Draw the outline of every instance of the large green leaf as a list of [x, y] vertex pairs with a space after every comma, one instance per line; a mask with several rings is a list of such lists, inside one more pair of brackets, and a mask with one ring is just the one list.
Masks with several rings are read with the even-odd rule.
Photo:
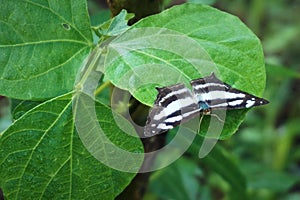
[[71, 0], [53, 1], [35, 0], [31, 1], [19, 0], [0, 0], [1, 7], [0, 12], [0, 87], [1, 95], [21, 99], [43, 99], [53, 97], [71, 90], [74, 84], [76, 74], [84, 59], [91, 49], [92, 43], [92, 37], [87, 9], [85, 0]]
[[[259, 39], [236, 17], [208, 6], [191, 4], [183, 4], [185, 5], [176, 6], [159, 14], [148, 17], [135, 24], [131, 29], [112, 41], [108, 47], [108, 52], [104, 70], [107, 79], [120, 88], [128, 90], [140, 101], [145, 104], [152, 106], [157, 94], [154, 86], [166, 86], [182, 82], [189, 86], [189, 80], [209, 75], [214, 71], [220, 79], [236, 88], [250, 93], [256, 95], [261, 95], [265, 86], [265, 73], [263, 53]], [[245, 116], [247, 110], [228, 111], [226, 121], [220, 138], [225, 138], [231, 135], [235, 132]], [[201, 128], [200, 135], [206, 135], [209, 125], [209, 118], [205, 118]], [[224, 124], [216, 122], [218, 127]]]
[[[35, 199], [39, 198], [52, 199], [96, 199], [101, 197], [101, 199], [112, 199], [122, 191], [133, 178], [134, 174], [117, 171], [103, 164], [90, 154], [80, 139], [75, 129], [72, 110], [72, 95], [68, 94], [48, 101], [30, 110], [17, 120], [3, 134], [0, 139], [0, 187], [2, 188], [7, 199]], [[108, 107], [96, 102], [95, 107], [97, 114], [97, 122], [102, 126], [105, 133], [112, 143], [116, 144], [121, 148], [131, 152], [142, 152], [142, 145], [139, 139], [131, 137], [120, 130], [115, 123], [113, 119], [112, 112]], [[125, 165], [126, 162], [131, 160], [125, 157], [119, 165]], [[104, 147], [104, 150], [111, 159], [114, 152], [109, 152]], [[135, 160], [135, 163], [140, 165], [143, 160]], [[125, 121], [125, 119], [119, 116], [118, 121]], [[109, 159], [107, 156], [102, 159]], [[87, 133], [91, 129], [86, 129]]]

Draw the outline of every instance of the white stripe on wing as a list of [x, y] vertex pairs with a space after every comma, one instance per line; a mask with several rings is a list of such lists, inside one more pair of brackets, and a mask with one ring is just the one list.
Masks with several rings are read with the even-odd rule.
[[204, 101], [207, 101], [217, 99], [229, 99], [244, 98], [246, 95], [243, 93], [235, 93], [224, 91], [211, 91], [207, 93], [201, 93], [200, 95]]
[[160, 113], [159, 113], [154, 116], [154, 120], [159, 120], [164, 118], [173, 113], [177, 111], [182, 110], [182, 108], [190, 106], [195, 105], [196, 102], [194, 98], [190, 97], [187, 97], [183, 99], [178, 99], [172, 102], [166, 107], [161, 110]]

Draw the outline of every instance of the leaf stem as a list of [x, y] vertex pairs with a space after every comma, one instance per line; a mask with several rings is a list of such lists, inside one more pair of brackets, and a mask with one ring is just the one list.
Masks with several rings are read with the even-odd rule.
[[94, 93], [95, 95], [96, 96], [101, 93], [104, 89], [110, 85], [111, 85], [111, 82], [109, 81], [107, 81], [105, 82], [96, 89]]
[[100, 38], [104, 36], [100, 33], [99, 32], [97, 27], [92, 27], [92, 29], [96, 35]]
[[77, 83], [76, 87], [78, 88], [82, 88], [84, 84], [92, 72], [95, 68], [97, 62], [101, 55], [103, 51], [103, 49], [104, 48], [96, 47], [94, 51], [89, 57], [87, 61], [87, 62], [84, 67], [85, 67], [82, 77], [78, 83]]

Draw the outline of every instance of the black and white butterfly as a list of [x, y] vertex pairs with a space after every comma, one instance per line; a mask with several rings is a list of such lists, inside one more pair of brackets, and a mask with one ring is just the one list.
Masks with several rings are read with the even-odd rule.
[[185, 85], [181, 83], [167, 87], [157, 88], [158, 94], [153, 107], [150, 111], [144, 131], [145, 136], [150, 136], [165, 132], [182, 123], [183, 123], [200, 114], [208, 115], [213, 110], [223, 109], [224, 110], [249, 108], [262, 105], [269, 103], [268, 101], [237, 89], [233, 88], [220, 80], [212, 73], [211, 75], [203, 78], [192, 80], [190, 83], [194, 91], [189, 90]]

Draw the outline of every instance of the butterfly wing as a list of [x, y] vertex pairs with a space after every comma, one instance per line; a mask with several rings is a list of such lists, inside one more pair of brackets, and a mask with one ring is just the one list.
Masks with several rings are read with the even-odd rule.
[[234, 88], [218, 79], [213, 73], [211, 75], [203, 78], [192, 80], [191, 83], [193, 89], [192, 93], [184, 84], [177, 84], [169, 87], [157, 88], [158, 92], [157, 98], [152, 109], [150, 111], [146, 124], [144, 132], [145, 136], [150, 136], [165, 132], [173, 128], [181, 123], [185, 122], [201, 113], [205, 114], [209, 114], [211, 110], [224, 109], [222, 110], [248, 108], [269, 103], [268, 101], [262, 98], [257, 97], [248, 93]]
[[264, 99], [255, 96], [243, 91], [234, 88], [218, 79], [213, 73], [211, 76], [209, 76], [191, 81], [191, 84], [193, 88], [193, 91], [197, 99], [199, 106], [203, 101], [207, 104], [210, 109], [236, 109], [249, 108], [254, 106], [258, 106], [269, 103]]
[[158, 92], [157, 98], [152, 109], [150, 111], [146, 124], [144, 132], [145, 136], [150, 136], [165, 132], [184, 122], [197, 115], [199, 112], [197, 100], [195, 98], [194, 94], [183, 84], [177, 84], [172, 86], [160, 88], [156, 88]]

